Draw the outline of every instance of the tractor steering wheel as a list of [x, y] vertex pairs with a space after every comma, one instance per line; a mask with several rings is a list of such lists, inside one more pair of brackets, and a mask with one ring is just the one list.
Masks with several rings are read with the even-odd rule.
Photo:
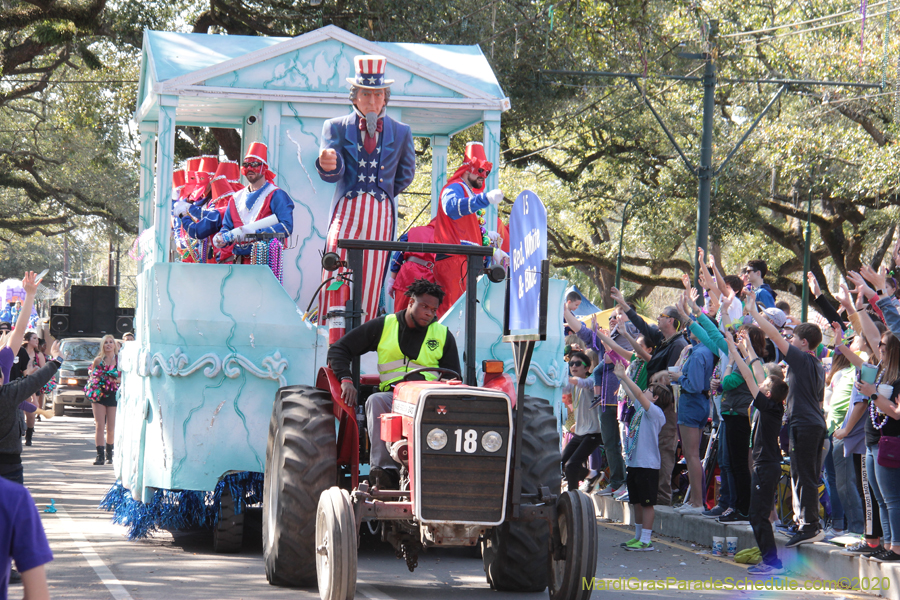
[[421, 367], [408, 372], [404, 376], [401, 381], [410, 381], [408, 379], [411, 375], [429, 371], [438, 373], [442, 376], [437, 379], [442, 380], [444, 375], [452, 376], [448, 379], [457, 379], [462, 381], [462, 377], [459, 373], [451, 369], [436, 367]]

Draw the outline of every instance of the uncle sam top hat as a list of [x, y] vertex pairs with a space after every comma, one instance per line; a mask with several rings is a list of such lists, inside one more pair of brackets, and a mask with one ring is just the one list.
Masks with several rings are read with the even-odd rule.
[[385, 69], [387, 61], [384, 56], [374, 55], [360, 55], [354, 57], [355, 69], [356, 74], [355, 78], [346, 78], [346, 81], [356, 87], [368, 89], [384, 89], [390, 86], [395, 80], [385, 79]]

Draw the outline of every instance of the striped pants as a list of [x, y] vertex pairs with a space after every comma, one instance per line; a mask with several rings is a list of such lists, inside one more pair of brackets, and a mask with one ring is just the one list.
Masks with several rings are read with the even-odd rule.
[[[341, 239], [392, 240], [394, 223], [393, 206], [390, 198], [378, 201], [368, 193], [351, 198], [344, 198], [338, 202], [327, 234], [325, 252], [337, 252], [342, 260], [347, 260], [347, 251], [337, 247], [337, 241]], [[362, 309], [365, 313], [362, 317], [360, 324], [377, 317], [384, 276], [390, 256], [390, 252], [365, 250], [363, 254], [363, 273], [352, 275], [353, 281], [362, 285]], [[329, 312], [342, 312], [351, 296], [351, 287], [343, 284], [336, 290], [327, 289], [333, 286], [333, 282], [323, 288], [319, 301], [319, 314], [320, 324], [329, 326], [329, 343], [334, 343], [345, 334], [345, 325], [343, 316], [326, 317]], [[323, 279], [346, 272], [344, 267], [332, 273], [323, 270]]]

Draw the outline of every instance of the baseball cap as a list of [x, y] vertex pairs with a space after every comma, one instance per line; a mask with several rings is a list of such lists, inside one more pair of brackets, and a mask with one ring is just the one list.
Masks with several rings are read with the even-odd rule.
[[786, 317], [785, 313], [781, 310], [777, 308], [771, 307], [773, 308], [767, 308], [763, 311], [776, 327], [781, 328], [785, 326], [786, 321]]

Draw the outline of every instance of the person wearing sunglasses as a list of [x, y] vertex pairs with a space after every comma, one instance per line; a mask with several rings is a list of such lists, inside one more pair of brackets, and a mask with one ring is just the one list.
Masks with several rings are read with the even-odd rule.
[[[493, 257], [485, 261], [508, 266], [509, 256], [500, 248], [502, 240], [499, 234], [486, 228], [484, 215], [487, 205], [497, 205], [503, 200], [504, 194], [500, 189], [485, 191], [485, 182], [492, 169], [492, 164], [486, 159], [483, 144], [476, 142], [469, 142], [466, 147], [464, 161], [441, 191], [437, 215], [433, 220], [435, 243], [462, 245], [472, 245], [495, 246]], [[465, 292], [467, 257], [459, 255], [438, 255], [434, 270], [436, 279], [447, 293], [438, 312], [439, 319]]]
[[[398, 209], [396, 197], [408, 187], [414, 179], [416, 158], [411, 128], [385, 114], [393, 80], [385, 79], [386, 57], [376, 55], [361, 55], [354, 58], [355, 78], [346, 78], [351, 87], [349, 99], [353, 105], [352, 113], [325, 121], [316, 168], [322, 180], [336, 185], [330, 209], [325, 251], [337, 253], [346, 261], [346, 250], [337, 248], [338, 239], [396, 240]], [[367, 250], [364, 254], [365, 273], [354, 279], [363, 285], [362, 296], [363, 323], [378, 317], [379, 301], [390, 253]], [[335, 289], [323, 289], [319, 298], [320, 324], [329, 326], [329, 343], [335, 343], [344, 333], [343, 311], [350, 294], [351, 286], [342, 285]], [[347, 269], [341, 268], [335, 272], [323, 271], [323, 281], [329, 277], [342, 275]]]
[[[231, 250], [236, 264], [252, 264], [253, 244], [244, 243], [248, 233], [282, 233], [289, 237], [293, 229], [293, 212], [294, 202], [288, 194], [274, 184], [275, 174], [269, 169], [266, 143], [252, 142], [241, 164], [241, 173], [248, 182], [247, 186], [228, 196], [227, 207], [222, 215], [222, 229], [213, 236], [213, 243], [216, 248]], [[280, 281], [280, 269], [276, 265], [280, 265], [283, 246], [266, 242], [256, 242], [266, 246], [265, 263], [272, 265]]]

